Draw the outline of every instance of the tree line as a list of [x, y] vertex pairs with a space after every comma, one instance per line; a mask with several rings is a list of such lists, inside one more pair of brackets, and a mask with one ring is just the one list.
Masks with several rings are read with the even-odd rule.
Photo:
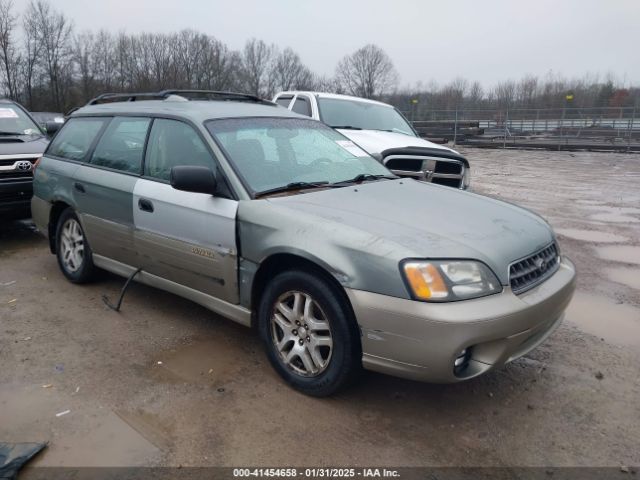
[[[627, 107], [631, 110], [637, 108], [637, 115], [640, 116], [640, 87], [625, 87], [621, 81], [611, 74], [604, 76], [589, 74], [581, 78], [569, 79], [552, 72], [543, 77], [526, 75], [519, 80], [508, 80], [499, 82], [491, 88], [486, 89], [478, 82], [470, 82], [463, 78], [457, 78], [447, 84], [439, 85], [432, 83], [426, 87], [420, 84], [413, 88], [406, 88], [388, 95], [387, 100], [402, 110], [417, 118], [427, 118], [429, 112], [438, 110], [459, 111], [482, 110], [534, 110], [553, 109], [557, 110], [573, 108], [591, 109]], [[618, 115], [618, 111], [611, 111], [611, 115]]]
[[279, 90], [312, 90], [344, 93], [389, 101], [404, 111], [422, 112], [435, 109], [520, 108], [557, 108], [569, 105], [578, 107], [635, 106], [640, 95], [639, 88], [623, 88], [614, 77], [587, 76], [577, 80], [568, 80], [551, 74], [544, 78], [527, 76], [518, 81], [503, 81], [491, 88], [484, 88], [480, 83], [458, 78], [444, 85], [430, 84], [399, 88], [400, 78], [389, 56], [377, 45], [366, 45], [338, 61], [333, 77], [312, 72], [293, 49], [279, 47], [254, 38], [247, 40], [242, 50], [233, 50], [214, 36], [191, 30], [172, 33], [124, 33], [77, 31], [72, 21], [47, 0], [30, 0], [22, 14], [17, 14], [13, 0], [0, 0], [0, 82], [4, 96], [17, 100], [33, 111], [67, 111], [104, 92], [138, 92], [176, 88], [239, 91], [270, 99]]

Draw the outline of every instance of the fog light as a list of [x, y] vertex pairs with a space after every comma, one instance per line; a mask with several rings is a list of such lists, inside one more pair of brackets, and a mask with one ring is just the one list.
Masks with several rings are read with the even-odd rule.
[[464, 348], [459, 354], [454, 361], [454, 374], [457, 375], [461, 374], [468, 366], [471, 354], [470, 352], [470, 348]]

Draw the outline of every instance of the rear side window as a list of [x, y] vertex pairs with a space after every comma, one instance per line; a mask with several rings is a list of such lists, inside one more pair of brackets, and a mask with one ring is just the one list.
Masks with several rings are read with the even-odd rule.
[[91, 160], [91, 164], [131, 173], [141, 173], [141, 168], [145, 142], [150, 122], [150, 118], [116, 117], [111, 122], [102, 136], [94, 151]]
[[169, 181], [171, 167], [184, 165], [193, 166], [203, 166], [214, 169], [215, 165], [214, 160], [203, 141], [194, 129], [189, 125], [179, 121], [164, 119], [156, 119], [153, 124], [149, 138], [145, 163], [145, 176], [152, 177], [160, 180]]
[[311, 117], [311, 110], [310, 103], [308, 99], [304, 97], [297, 97], [291, 110], [296, 113]]
[[276, 99], [276, 103], [286, 108], [288, 107], [290, 102], [293, 97], [291, 96], [282, 96]]
[[110, 119], [100, 118], [70, 118], [60, 132], [53, 139], [47, 151], [47, 154], [72, 160], [80, 160], [84, 159], [93, 142], [104, 125]]

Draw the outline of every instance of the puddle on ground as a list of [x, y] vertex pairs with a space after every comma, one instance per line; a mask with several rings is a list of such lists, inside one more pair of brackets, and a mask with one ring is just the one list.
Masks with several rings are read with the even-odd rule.
[[608, 342], [623, 345], [640, 346], [640, 309], [624, 304], [616, 304], [604, 297], [596, 296], [577, 291], [566, 312], [566, 320], [578, 326], [581, 330], [601, 338]]
[[[30, 462], [28, 466], [39, 467], [54, 467], [69, 466], [80, 467], [143, 466], [159, 459], [159, 450], [150, 442], [111, 411], [97, 405], [94, 400], [85, 400], [80, 396], [72, 398], [70, 394], [59, 390], [55, 385], [51, 388], [44, 389], [39, 385], [0, 385], [0, 422], [3, 439], [15, 442], [50, 440], [48, 447]], [[57, 418], [56, 413], [71, 410], [66, 414]]]
[[[153, 368], [163, 379], [193, 383], [203, 383], [214, 384], [222, 382], [228, 379], [249, 363], [249, 353], [245, 352], [240, 346], [232, 343], [222, 337], [216, 340], [197, 342], [187, 345], [181, 346], [159, 355], [154, 361]], [[158, 360], [163, 364], [157, 364]]]
[[640, 268], [610, 268], [605, 270], [608, 278], [613, 281], [627, 286], [636, 289], [640, 290]]
[[593, 230], [569, 229], [555, 229], [556, 233], [566, 237], [582, 241], [600, 243], [623, 243], [628, 241], [629, 239], [623, 236], [601, 231]]
[[640, 247], [624, 245], [622, 246], [611, 246], [601, 247], [597, 249], [598, 255], [605, 260], [611, 260], [619, 262], [628, 263], [640, 264]]
[[590, 215], [589, 219], [592, 220], [605, 222], [612, 223], [640, 223], [640, 219], [638, 218], [627, 215], [620, 213], [602, 213], [598, 214]]
[[134, 412], [119, 410], [115, 411], [116, 415], [147, 440], [158, 448], [165, 451], [169, 450], [172, 444], [171, 437], [171, 430], [165, 424], [167, 419], [163, 419], [159, 416], [139, 409]]

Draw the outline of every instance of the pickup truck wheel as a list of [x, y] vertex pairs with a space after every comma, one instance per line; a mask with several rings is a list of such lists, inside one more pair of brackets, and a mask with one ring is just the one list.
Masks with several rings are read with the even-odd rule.
[[355, 376], [362, 365], [357, 327], [347, 306], [342, 298], [329, 283], [309, 273], [300, 271], [289, 271], [277, 275], [268, 285], [262, 297], [258, 312], [259, 327], [270, 361], [278, 373], [291, 385], [304, 393], [315, 396], [328, 396], [347, 385]]
[[59, 265], [65, 277], [74, 283], [85, 283], [91, 280], [94, 276], [95, 268], [93, 263], [91, 250], [81, 225], [76, 215], [72, 209], [68, 208], [63, 212], [59, 218], [56, 231], [56, 253]]

